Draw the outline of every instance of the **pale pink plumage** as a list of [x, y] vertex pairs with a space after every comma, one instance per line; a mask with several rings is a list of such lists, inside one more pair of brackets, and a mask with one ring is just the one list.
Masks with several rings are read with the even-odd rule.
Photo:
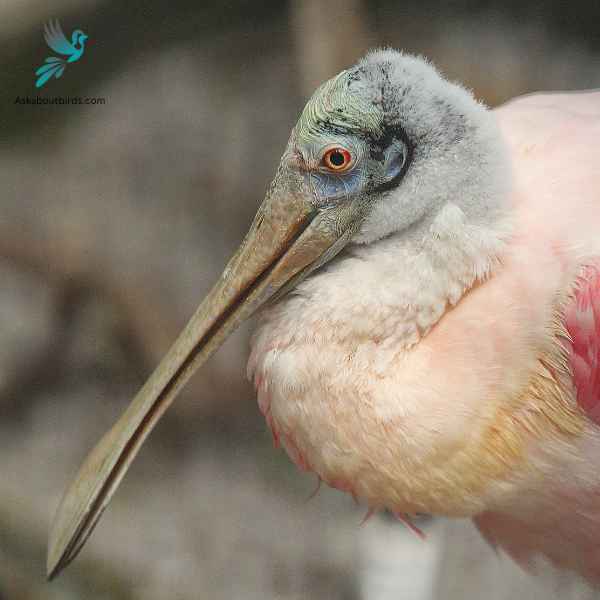
[[365, 257], [313, 278], [295, 297], [266, 312], [254, 340], [248, 372], [254, 374], [261, 409], [268, 405], [269, 424], [300, 468], [312, 467], [325, 482], [363, 498], [371, 508], [387, 507], [398, 512], [431, 512], [474, 517], [486, 537], [527, 565], [538, 555], [600, 582], [600, 326], [600, 145], [600, 93], [530, 96], [511, 102], [496, 111], [498, 123], [509, 148], [513, 167], [511, 200], [513, 229], [491, 278], [476, 285], [410, 349], [399, 348], [391, 335], [401, 329], [404, 306], [395, 306], [387, 295], [364, 291], [360, 283], [368, 278], [370, 289], [388, 290], [391, 272], [364, 272]]

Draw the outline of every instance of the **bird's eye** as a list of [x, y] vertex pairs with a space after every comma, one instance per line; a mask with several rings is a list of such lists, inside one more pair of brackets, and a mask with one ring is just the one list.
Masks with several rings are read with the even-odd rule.
[[322, 163], [329, 171], [342, 172], [348, 169], [351, 165], [352, 161], [352, 157], [349, 151], [341, 147], [334, 147], [326, 151], [322, 159]]

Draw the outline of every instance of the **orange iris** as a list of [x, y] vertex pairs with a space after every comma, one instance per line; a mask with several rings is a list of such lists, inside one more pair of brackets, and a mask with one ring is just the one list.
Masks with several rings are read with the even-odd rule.
[[334, 147], [327, 150], [323, 156], [322, 162], [326, 168], [332, 171], [339, 172], [347, 170], [352, 162], [352, 157], [349, 151], [341, 147]]

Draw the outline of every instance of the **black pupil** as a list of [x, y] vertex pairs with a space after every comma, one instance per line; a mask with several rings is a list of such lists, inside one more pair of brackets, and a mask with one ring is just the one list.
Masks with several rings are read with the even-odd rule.
[[343, 153], [339, 151], [332, 151], [329, 157], [330, 163], [334, 166], [339, 167], [344, 165], [345, 161], [345, 157]]

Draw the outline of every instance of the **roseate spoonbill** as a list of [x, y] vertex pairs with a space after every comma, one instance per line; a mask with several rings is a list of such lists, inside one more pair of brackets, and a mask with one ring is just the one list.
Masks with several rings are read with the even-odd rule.
[[186, 381], [240, 322], [266, 304], [253, 339], [248, 371], [255, 384], [260, 405], [274, 436], [300, 468], [314, 471], [324, 482], [353, 494], [374, 510], [386, 507], [399, 515], [425, 513], [474, 518], [484, 536], [525, 565], [539, 555], [559, 567], [575, 571], [594, 582], [600, 582], [600, 288], [600, 95], [587, 94], [532, 96], [490, 112], [459, 85], [446, 81], [424, 60], [388, 50], [374, 52], [321, 86], [306, 105], [292, 134], [274, 179], [242, 245], [169, 352], [120, 419], [88, 457], [59, 507], [50, 535], [48, 573], [51, 578], [75, 557], [92, 531], [143, 442]]

